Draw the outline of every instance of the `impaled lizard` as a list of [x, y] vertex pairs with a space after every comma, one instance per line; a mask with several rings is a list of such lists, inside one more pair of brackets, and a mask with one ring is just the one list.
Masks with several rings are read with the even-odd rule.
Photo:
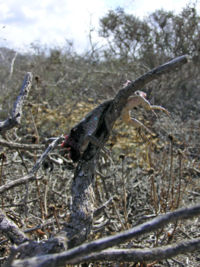
[[109, 131], [104, 118], [104, 115], [107, 110], [112, 102], [112, 100], [107, 100], [98, 106], [90, 112], [77, 124], [72, 128], [69, 134], [65, 136], [65, 139], [61, 146], [63, 148], [69, 153], [69, 157], [74, 161], [72, 162], [77, 162], [81, 157], [82, 153], [87, 149], [89, 142], [96, 143], [99, 147], [100, 145], [98, 139], [98, 138], [101, 134], [103, 130], [105, 134]]
[[[77, 162], [81, 157], [83, 153], [87, 148], [90, 142], [96, 145], [101, 146], [100, 142], [99, 142], [98, 138], [101, 134], [103, 130], [105, 135], [109, 130], [105, 120], [104, 115], [112, 102], [112, 100], [107, 100], [98, 106], [93, 110], [89, 113], [76, 125], [71, 129], [70, 133], [66, 136], [64, 141], [60, 146], [65, 149], [65, 151], [69, 153], [69, 157], [74, 161], [72, 162]], [[127, 103], [123, 109], [121, 115], [123, 121], [129, 125], [133, 126], [136, 128], [143, 128], [151, 134], [153, 134], [150, 129], [149, 129], [142, 123], [136, 119], [130, 116], [130, 112], [134, 107], [141, 106], [145, 109], [154, 111], [155, 110], [160, 110], [164, 112], [169, 116], [169, 112], [161, 106], [151, 105], [146, 98], [146, 93], [142, 91], [136, 91], [133, 96], [129, 97]], [[127, 81], [124, 86], [127, 86], [130, 81]]]

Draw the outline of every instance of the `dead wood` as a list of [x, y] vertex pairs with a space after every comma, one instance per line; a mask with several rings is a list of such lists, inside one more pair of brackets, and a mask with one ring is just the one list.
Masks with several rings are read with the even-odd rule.
[[[72, 183], [71, 191], [72, 197], [72, 208], [69, 221], [60, 233], [54, 238], [44, 241], [38, 242], [30, 241], [24, 242], [16, 249], [19, 254], [19, 258], [33, 257], [25, 260], [17, 260], [12, 263], [12, 267], [23, 266], [62, 266], [67, 263], [77, 262], [83, 261], [84, 257], [90, 253], [102, 250], [126, 241], [135, 236], [152, 231], [162, 226], [171, 221], [175, 221], [181, 218], [184, 219], [199, 214], [199, 206], [189, 209], [185, 209], [159, 217], [152, 221], [147, 223], [115, 236], [99, 240], [79, 246], [86, 241], [92, 229], [94, 212], [97, 208], [95, 204], [94, 184], [96, 165], [99, 157], [99, 153], [107, 141], [114, 124], [121, 112], [127, 101], [128, 97], [151, 81], [158, 78], [163, 74], [167, 73], [180, 67], [188, 61], [187, 56], [181, 56], [162, 65], [148, 72], [120, 90], [113, 99], [109, 100], [109, 105], [104, 114], [102, 120], [109, 128], [102, 127], [98, 133], [98, 138], [101, 146], [91, 143], [88, 146], [77, 165]], [[21, 92], [14, 106], [11, 118], [0, 124], [0, 129], [2, 135], [9, 129], [19, 124], [22, 112], [22, 104], [27, 94], [21, 88]], [[34, 179], [34, 174], [40, 167], [47, 154], [52, 150], [61, 139], [60, 136], [51, 144], [36, 163], [32, 170], [27, 176], [25, 180], [29, 180]], [[11, 186], [4, 185], [4, 188], [0, 187], [0, 192], [4, 192], [9, 189], [24, 182], [23, 179]], [[25, 81], [22, 88], [30, 88], [31, 75], [26, 77]], [[58, 254], [66, 248], [75, 248]], [[50, 253], [58, 253], [53, 255], [46, 255]], [[33, 256], [40, 255], [38, 258]]]
[[[101, 253], [93, 254], [93, 252], [97, 252], [110, 247], [119, 245], [135, 237], [157, 230], [171, 222], [175, 222], [178, 220], [183, 220], [197, 216], [200, 214], [200, 205], [188, 208], [184, 208], [159, 216], [147, 222], [137, 226], [131, 229], [115, 235], [110, 237], [102, 238], [61, 253], [50, 255], [44, 255], [23, 260], [16, 260], [10, 267], [53, 267], [64, 266], [67, 264], [73, 264], [91, 260], [97, 261], [102, 260], [103, 255], [106, 256], [105, 260], [107, 259], [112, 261], [119, 262], [122, 260], [129, 261], [139, 260], [140, 262], [147, 261], [161, 260], [162, 259], [169, 258], [182, 253], [194, 251], [200, 247], [200, 238], [181, 242], [180, 244], [164, 247], [154, 249], [134, 250], [116, 250], [102, 251]], [[128, 252], [126, 257], [126, 251]], [[137, 250], [139, 253], [137, 256]], [[147, 251], [147, 254], [144, 252]], [[84, 256], [89, 255], [86, 257]]]
[[4, 121], [0, 122], [0, 134], [4, 136], [6, 132], [7, 131], [20, 124], [22, 116], [22, 110], [24, 103], [25, 100], [28, 96], [29, 92], [31, 88], [32, 80], [32, 74], [29, 72], [28, 72], [25, 77], [19, 94], [13, 106], [13, 109], [11, 113], [11, 116], [9, 117]]
[[24, 231], [19, 230], [18, 226], [13, 222], [7, 218], [7, 216], [2, 212], [4, 211], [0, 210], [0, 229], [1, 233], [2, 233], [14, 244], [19, 245], [22, 243], [27, 241], [28, 239], [24, 233], [22, 232]]
[[196, 238], [196, 239], [187, 240], [177, 244], [169, 244], [171, 245], [156, 248], [148, 249], [144, 248], [142, 249], [111, 249], [100, 251], [102, 252], [92, 254], [76, 261], [72, 261], [71, 263], [76, 264], [83, 262], [107, 261], [110, 262], [152, 262], [159, 261], [172, 258], [173, 257], [182, 254], [190, 253], [196, 251], [200, 249], [200, 238]]

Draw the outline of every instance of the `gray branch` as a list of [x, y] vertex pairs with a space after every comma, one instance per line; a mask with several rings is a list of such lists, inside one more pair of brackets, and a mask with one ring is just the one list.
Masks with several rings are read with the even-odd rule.
[[9, 130], [16, 126], [17, 126], [20, 124], [22, 116], [22, 109], [24, 102], [28, 95], [31, 87], [32, 79], [32, 75], [29, 71], [25, 76], [23, 84], [21, 88], [20, 93], [17, 98], [14, 104], [13, 109], [11, 113], [11, 116], [4, 121], [0, 122], [0, 134], [3, 135]]
[[[177, 222], [177, 220], [184, 220], [196, 216], [200, 215], [200, 205], [187, 208], [183, 208], [160, 216], [155, 218], [154, 219], [128, 230], [110, 237], [102, 238], [86, 244], [84, 244], [73, 249], [64, 252], [51, 255], [45, 255], [31, 258], [23, 260], [16, 260], [10, 267], [47, 267], [64, 266], [67, 264], [71, 264], [76, 262], [80, 262], [86, 260], [85, 256], [90, 257], [96, 256], [91, 253], [103, 250], [109, 248], [113, 246], [117, 246], [134, 238], [150, 232], [155, 231], [169, 223], [173, 222]], [[167, 247], [163, 247], [167, 251], [169, 258], [178, 254], [175, 253], [183, 253], [185, 244], [188, 248], [191, 244], [191, 248], [186, 251], [191, 252], [199, 248], [200, 244], [200, 239], [196, 239], [181, 243], [178, 246], [174, 245]], [[157, 255], [155, 259], [163, 259], [165, 253], [161, 254], [161, 258]], [[140, 258], [140, 261], [144, 261], [148, 258]], [[152, 251], [155, 255], [156, 250]], [[119, 252], [119, 259], [121, 256]], [[101, 253], [96, 255], [102, 255]], [[115, 260], [118, 260], [116, 257]], [[163, 248], [159, 248], [162, 250]], [[133, 252], [133, 250], [130, 251]]]
[[36, 150], [40, 150], [45, 149], [45, 145], [43, 144], [24, 144], [12, 142], [9, 142], [3, 139], [0, 139], [0, 145], [4, 147], [7, 147], [11, 149], [20, 149], [28, 151]]
[[[0, 186], [0, 194], [1, 194], [13, 188], [21, 185], [31, 181], [35, 180], [36, 178], [34, 173], [31, 173], [25, 176], [12, 181], [8, 182], [4, 185]], [[37, 179], [39, 179], [38, 177]]]
[[[39, 169], [41, 166], [41, 165], [46, 158], [49, 153], [55, 148], [62, 138], [62, 136], [58, 137], [51, 143], [40, 157], [36, 162], [32, 169], [31, 170], [28, 175], [25, 176], [7, 183], [4, 185], [0, 186], [0, 194], [4, 193], [6, 191], [11, 189], [15, 187], [26, 183], [32, 181], [36, 179], [36, 175], [35, 174]], [[38, 177], [37, 179], [39, 179]]]
[[83, 258], [76, 261], [71, 261], [71, 264], [78, 264], [82, 262], [106, 261], [113, 262], [148, 262], [159, 261], [177, 256], [177, 255], [182, 254], [190, 253], [196, 251], [200, 248], [200, 238], [196, 238], [198, 239], [194, 239], [182, 242], [177, 244], [173, 244], [166, 246], [156, 248], [148, 249], [147, 248], [143, 249], [110, 249], [102, 251], [98, 253], [95, 253], [90, 256], [83, 257]]
[[19, 229], [17, 225], [6, 217], [6, 216], [1, 209], [0, 212], [0, 229], [1, 233], [2, 233], [13, 243], [17, 245], [23, 244], [22, 243], [27, 241], [28, 239], [25, 234], [21, 231]]
[[49, 153], [54, 149], [63, 138], [64, 137], [60, 136], [56, 138], [55, 137], [55, 141], [54, 139], [50, 145], [49, 143], [49, 145], [45, 151], [36, 162], [36, 163], [32, 169], [30, 173], [34, 173], [37, 172], [40, 167], [42, 163], [46, 158]]

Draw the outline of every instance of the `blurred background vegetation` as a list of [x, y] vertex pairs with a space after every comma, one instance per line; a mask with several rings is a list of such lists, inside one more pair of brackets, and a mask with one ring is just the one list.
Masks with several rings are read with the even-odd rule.
[[148, 96], [153, 102], [161, 104], [170, 110], [180, 115], [182, 119], [190, 117], [196, 118], [198, 115], [200, 97], [199, 90], [200, 85], [199, 81], [200, 77], [200, 17], [197, 13], [196, 7], [194, 5], [185, 7], [180, 14], [176, 15], [172, 12], [161, 10], [156, 11], [142, 20], [132, 15], [125, 13], [123, 9], [111, 10], [100, 20], [99, 35], [105, 39], [104, 47], [97, 43], [93, 43], [92, 36], [92, 29], [90, 32], [90, 42], [91, 46], [85, 54], [79, 55], [74, 51], [72, 43], [68, 42], [64, 48], [52, 48], [48, 52], [42, 47], [32, 44], [34, 51], [32, 54], [21, 54], [6, 48], [0, 48], [0, 91], [1, 117], [7, 116], [8, 111], [10, 110], [9, 103], [13, 103], [23, 76], [26, 71], [31, 71], [35, 76], [34, 87], [32, 91], [32, 100], [37, 104], [46, 102], [53, 109], [74, 101], [92, 101], [96, 102], [113, 96], [127, 79], [134, 79], [148, 70], [165, 62], [170, 59], [180, 55], [187, 54], [191, 56], [191, 63], [175, 73], [167, 75], [158, 80], [148, 85]]
[[[32, 71], [34, 79], [30, 97], [25, 109], [26, 113], [22, 127], [18, 130], [20, 134], [36, 134], [43, 138], [58, 135], [69, 132], [71, 127], [96, 105], [104, 100], [114, 96], [127, 79], [133, 80], [153, 68], [175, 57], [185, 54], [190, 55], [190, 62], [175, 72], [167, 74], [147, 85], [144, 89], [147, 93], [149, 99], [152, 104], [161, 105], [168, 109], [172, 115], [170, 119], [163, 115], [156, 118], [150, 114], [140, 113], [138, 118], [145, 119], [146, 124], [153, 128], [155, 132], [160, 133], [160, 140], [167, 140], [169, 134], [177, 138], [184, 148], [188, 146], [188, 140], [192, 138], [195, 142], [195, 153], [200, 149], [196, 145], [198, 141], [200, 121], [199, 122], [200, 88], [200, 18], [196, 6], [192, 4], [185, 7], [180, 14], [162, 10], [158, 10], [142, 20], [130, 14], [125, 13], [123, 9], [110, 10], [100, 21], [98, 34], [104, 39], [104, 45], [93, 42], [93, 30], [91, 29], [89, 34], [90, 44], [90, 49], [81, 55], [75, 52], [72, 43], [68, 41], [64, 48], [53, 48], [48, 51], [36, 44], [32, 44], [33, 53], [21, 54], [13, 50], [4, 47], [0, 48], [0, 119], [5, 119], [12, 108], [13, 103], [18, 93], [22, 78], [27, 71]], [[131, 147], [132, 141], [126, 139], [129, 135], [132, 140], [137, 133], [118, 122], [117, 128], [113, 132], [110, 145], [118, 147], [120, 137], [124, 137], [124, 151], [129, 154], [129, 150], [134, 151]]]

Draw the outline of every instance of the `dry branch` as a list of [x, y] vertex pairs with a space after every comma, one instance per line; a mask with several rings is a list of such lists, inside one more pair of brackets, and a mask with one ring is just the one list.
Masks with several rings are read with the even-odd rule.
[[49, 145], [45, 151], [40, 157], [37, 161], [33, 168], [32, 167], [31, 173], [33, 173], [37, 172], [40, 167], [42, 163], [46, 158], [48, 154], [52, 151], [63, 138], [64, 137], [60, 136], [56, 138], [55, 137], [55, 141], [54, 139], [50, 145], [49, 143]]
[[83, 257], [81, 260], [76, 261], [72, 261], [71, 264], [77, 264], [83, 262], [105, 261], [114, 262], [149, 262], [160, 261], [166, 259], [168, 259], [181, 254], [191, 253], [200, 249], [200, 238], [196, 238], [198, 239], [187, 240], [189, 241], [183, 241], [180, 243], [176, 244], [172, 244], [170, 245], [157, 248], [147, 249], [110, 249], [102, 251], [98, 253], [95, 253], [90, 256]]
[[7, 183], [4, 185], [0, 186], [0, 194], [4, 193], [6, 191], [15, 187], [26, 183], [32, 181], [36, 179], [40, 179], [41, 178], [36, 178], [35, 174], [38, 170], [40, 167], [42, 163], [46, 158], [49, 153], [55, 148], [58, 143], [62, 138], [63, 137], [58, 137], [49, 145], [45, 151], [40, 157], [35, 164], [29, 174], [23, 177]]
[[[62, 250], [65, 246], [66, 240], [68, 240], [68, 248], [72, 248], [79, 245], [87, 240], [89, 234], [92, 228], [93, 218], [95, 207], [95, 196], [93, 191], [95, 170], [100, 150], [105, 144], [108, 139], [113, 126], [115, 122], [120, 115], [123, 108], [127, 101], [128, 97], [151, 81], [158, 78], [161, 75], [181, 66], [187, 62], [187, 56], [182, 56], [164, 64], [148, 72], [119, 91], [115, 97], [108, 102], [107, 108], [102, 117], [109, 129], [102, 129], [98, 137], [101, 147], [95, 144], [89, 144], [81, 159], [78, 163], [74, 176], [72, 187], [72, 195], [73, 203], [69, 222], [63, 230], [57, 237], [50, 240], [38, 242], [30, 241], [22, 244], [17, 251], [23, 254], [22, 258], [27, 257], [32, 257], [39, 254], [44, 256], [40, 256], [24, 260], [18, 260], [13, 262], [12, 267], [27, 266], [35, 267], [44, 266], [61, 266], [66, 263], [79, 260], [80, 258], [90, 254], [122, 243], [136, 236], [156, 230], [170, 222], [180, 219], [185, 219], [200, 214], [200, 208], [199, 206], [188, 209], [184, 209], [164, 215], [130, 230], [114, 236], [102, 239], [86, 244], [80, 246], [62, 253], [51, 255], [46, 255], [49, 253], [55, 253]], [[59, 140], [60, 136], [47, 149], [36, 163], [32, 170], [26, 178], [29, 180], [34, 179], [34, 174], [40, 167], [42, 162], [46, 156], [55, 146]], [[21, 112], [20, 105], [16, 104], [13, 110], [12, 117], [21, 117]], [[5, 189], [0, 188], [0, 193], [16, 185], [7, 184], [9, 188]], [[18, 179], [20, 184], [22, 180]], [[16, 101], [18, 104], [20, 101]]]
[[14, 104], [13, 109], [11, 113], [11, 116], [4, 121], [0, 122], [0, 134], [3, 135], [9, 130], [16, 126], [20, 124], [22, 116], [22, 109], [24, 102], [28, 95], [31, 87], [32, 79], [32, 75], [29, 71], [25, 76], [23, 84], [21, 88], [20, 93], [17, 98]]
[[[119, 245], [135, 237], [137, 237], [150, 232], [155, 231], [162, 227], [171, 222], [176, 222], [177, 220], [181, 220], [188, 219], [200, 215], [200, 205], [188, 208], [183, 208], [160, 216], [140, 225], [116, 235], [96, 240], [87, 244], [84, 244], [80, 246], [62, 253], [51, 255], [47, 255], [35, 257], [23, 260], [16, 260], [10, 267], [46, 267], [65, 266], [65, 264], [69, 264], [77, 262], [80, 262], [85, 260], [84, 256], [88, 255], [95, 256], [90, 254], [94, 252], [103, 250], [110, 247]], [[200, 240], [198, 239], [188, 241], [184, 242], [177, 245], [172, 245], [172, 248], [166, 247], [162, 248], [164, 249], [160, 259], [163, 259], [165, 250], [169, 257], [171, 257], [178, 254], [175, 253], [183, 253], [184, 248], [185, 244], [187, 246], [191, 245], [190, 252], [195, 250], [195, 245], [197, 250], [200, 245]], [[156, 250], [148, 255], [152, 254], [150, 260], [154, 260], [153, 253], [155, 254]], [[146, 258], [140, 258], [141, 262], [148, 259]], [[155, 256], [155, 260], [157, 260], [159, 256]], [[121, 255], [119, 252], [119, 262]], [[118, 261], [117, 256], [114, 261]], [[172, 252], [174, 248], [175, 252]], [[98, 255], [102, 255], [101, 253]]]
[[175, 70], [179, 68], [184, 64], [188, 62], [189, 58], [185, 55], [183, 55], [172, 60], [151, 70], [132, 82], [127, 86], [119, 91], [113, 100], [113, 101], [115, 112], [112, 112], [112, 115], [114, 115], [113, 120], [116, 120], [120, 115], [121, 111], [126, 103], [128, 97], [132, 95], [135, 91], [142, 89], [146, 84], [158, 78], [162, 75], [171, 71]]
[[0, 139], [0, 145], [4, 147], [7, 147], [11, 149], [20, 149], [28, 151], [37, 150], [41, 150], [45, 148], [45, 145], [43, 144], [24, 144], [12, 142], [5, 141], [7, 140]]
[[[35, 176], [35, 174], [33, 173], [31, 173], [27, 175], [18, 179], [12, 181], [5, 184], [6, 185], [0, 186], [0, 194], [1, 194], [15, 187], [26, 183], [32, 181], [36, 179]], [[36, 178], [39, 179], [41, 178]]]
[[[71, 248], [79, 245], [85, 241], [92, 227], [94, 207], [94, 193], [93, 189], [95, 169], [98, 158], [100, 147], [96, 145], [90, 145], [86, 150], [76, 169], [74, 176], [72, 187], [72, 194], [73, 202], [72, 211], [69, 223], [65, 230], [67, 234], [69, 240], [69, 248]], [[188, 58], [187, 56], [181, 56], [170, 61], [148, 72], [131, 83], [127, 86], [121, 89], [113, 99], [108, 102], [108, 107], [104, 114], [103, 120], [104, 120], [106, 125], [109, 126], [109, 129], [104, 129], [107, 127], [103, 127], [102, 131], [98, 138], [99, 143], [101, 143], [101, 147], [103, 147], [108, 139], [113, 126], [115, 122], [120, 116], [121, 112], [125, 105], [129, 96], [146, 85], [149, 82], [159, 77], [163, 74], [167, 73], [179, 67], [187, 62]]]
[[0, 212], [0, 231], [13, 243], [17, 245], [23, 244], [22, 243], [27, 241], [28, 239], [25, 234], [21, 231], [19, 229], [17, 225], [6, 217], [6, 216], [1, 209]]

